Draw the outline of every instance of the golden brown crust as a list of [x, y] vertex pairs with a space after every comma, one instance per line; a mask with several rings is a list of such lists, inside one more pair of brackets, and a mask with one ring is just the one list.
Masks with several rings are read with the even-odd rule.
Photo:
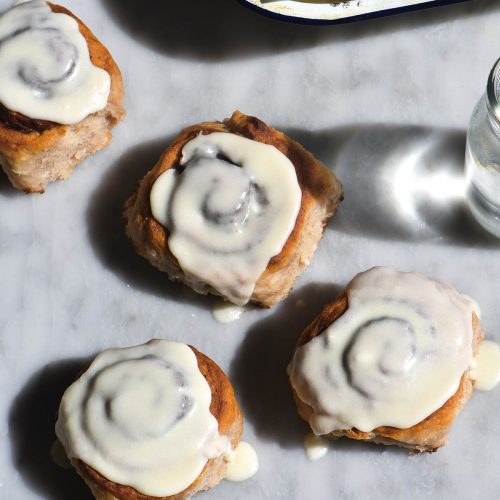
[[[111, 138], [110, 129], [116, 125], [124, 115], [123, 102], [124, 91], [121, 72], [107, 49], [97, 39], [85, 24], [76, 16], [64, 7], [52, 3], [48, 3], [53, 12], [67, 14], [77, 21], [80, 31], [86, 40], [89, 50], [90, 58], [93, 64], [109, 72], [111, 83], [107, 106], [102, 110], [90, 115], [76, 125], [65, 125], [43, 120], [32, 119], [21, 114], [10, 110], [0, 104], [0, 163], [14, 186], [27, 192], [43, 192], [47, 182], [60, 178], [66, 178], [74, 166], [90, 154], [106, 146]], [[59, 173], [51, 174], [48, 179], [39, 179], [36, 172], [30, 167], [24, 170], [23, 165], [37, 156], [66, 145], [62, 139], [66, 135], [73, 133], [77, 136], [80, 129], [99, 126], [103, 122], [95, 119], [104, 117], [107, 129], [101, 132], [102, 137], [94, 138], [96, 142], [89, 153], [82, 153], [77, 150], [68, 152], [70, 157], [66, 163], [71, 163], [71, 167], [64, 165]]]
[[[456, 393], [440, 408], [416, 425], [406, 429], [400, 429], [387, 426], [377, 428], [370, 432], [363, 432], [355, 428], [331, 432], [328, 437], [336, 438], [345, 436], [352, 439], [370, 441], [381, 444], [392, 444], [408, 448], [414, 451], [435, 451], [446, 443], [448, 433], [454, 419], [472, 395], [474, 383], [469, 369], [463, 375]], [[333, 302], [325, 306], [317, 318], [301, 333], [296, 344], [294, 351], [322, 333], [348, 309], [348, 298], [345, 291]], [[474, 312], [472, 316], [473, 336], [473, 352], [475, 356], [484, 336], [477, 316]], [[292, 388], [293, 394], [299, 415], [307, 421], [313, 410], [303, 402]]]
[[[109, 480], [87, 464], [77, 459], [72, 460], [72, 464], [91, 490], [95, 498], [103, 500], [184, 500], [214, 486], [223, 478], [226, 467], [226, 462], [222, 456], [208, 461], [203, 470], [194, 482], [188, 487], [178, 494], [166, 497], [154, 497], [142, 494], [130, 486], [122, 485]], [[219, 433], [228, 437], [233, 450], [239, 442], [243, 431], [243, 417], [230, 382], [220, 367], [208, 357], [190, 346], [197, 358], [198, 367], [210, 386], [212, 396], [210, 410], [218, 422]]]
[[[153, 183], [164, 172], [179, 165], [183, 146], [200, 133], [207, 134], [214, 132], [228, 132], [274, 146], [290, 159], [295, 168], [302, 195], [301, 207], [293, 230], [281, 252], [271, 259], [266, 269], [257, 282], [250, 301], [264, 307], [269, 307], [287, 296], [304, 267], [309, 263], [320, 240], [328, 220], [335, 212], [342, 198], [342, 186], [333, 174], [298, 143], [256, 118], [236, 111], [231, 118], [220, 122], [206, 122], [184, 129], [181, 133], [165, 151], [157, 163], [141, 181], [138, 189], [127, 201], [125, 207], [125, 216], [127, 220], [127, 233], [133, 243], [136, 252], [148, 259], [152, 264], [168, 274], [170, 279], [185, 282], [186, 278], [177, 260], [170, 251], [167, 243], [169, 232], [153, 218], [150, 207], [149, 196]], [[209, 288], [210, 293], [219, 294], [214, 290]]]
[[10, 110], [0, 103], [0, 125], [8, 129], [24, 133], [37, 132], [42, 132], [59, 125], [57, 123], [45, 120], [39, 120], [30, 118], [20, 113]]

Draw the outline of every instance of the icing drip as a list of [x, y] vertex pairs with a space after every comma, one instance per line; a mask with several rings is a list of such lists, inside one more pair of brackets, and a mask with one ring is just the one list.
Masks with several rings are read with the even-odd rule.
[[52, 12], [48, 4], [41, 0], [32, 0], [16, 4], [0, 17], [0, 102], [9, 109], [23, 114], [31, 118], [52, 121], [63, 124], [71, 124], [78, 123], [90, 114], [103, 109], [106, 105], [110, 88], [110, 78], [108, 72], [91, 64], [86, 40], [80, 32], [77, 22], [71, 16]]
[[257, 473], [259, 466], [258, 456], [254, 448], [248, 443], [242, 440], [230, 454], [226, 455], [227, 466], [225, 475], [225, 479], [230, 481], [237, 482], [244, 481], [255, 475]]
[[203, 293], [207, 291], [207, 285], [238, 306], [247, 303], [255, 287], [255, 283], [266, 268], [269, 260], [280, 252], [292, 231], [300, 208], [301, 192], [293, 165], [288, 158], [274, 147], [244, 138], [234, 134], [216, 132], [206, 135], [199, 135], [184, 146], [180, 168], [170, 169], [159, 176], [152, 188], [150, 197], [152, 213], [155, 219], [170, 230], [168, 242], [169, 247], [187, 276], [187, 280], [194, 289]]
[[237, 306], [231, 303], [225, 302], [215, 304], [212, 310], [212, 315], [214, 319], [220, 323], [225, 324], [233, 322], [238, 320], [246, 309], [245, 307]]
[[129, 348], [108, 350], [99, 355], [84, 374], [67, 389], [62, 400], [55, 432], [70, 457], [79, 458], [112, 481], [133, 487], [144, 494], [161, 497], [178, 493], [190, 485], [201, 472], [208, 459], [222, 455], [231, 448], [227, 437], [219, 435], [217, 419], [210, 413], [211, 389], [199, 370], [195, 354], [186, 344], [154, 339], [147, 344]]
[[356, 428], [366, 433], [380, 426], [408, 428], [421, 421], [442, 406], [457, 390], [462, 376], [473, 364], [472, 341], [472, 302], [445, 284], [416, 273], [402, 273], [386, 268], [375, 268], [357, 276], [349, 285], [346, 292], [349, 306], [346, 312], [321, 334], [297, 350], [289, 367], [291, 382], [299, 398], [311, 408], [309, 422], [315, 434], [322, 435], [338, 429]]
[[312, 461], [318, 460], [322, 458], [327, 454], [329, 447], [329, 442], [325, 438], [316, 435], [312, 433], [308, 433], [304, 441], [304, 446], [308, 459]]
[[488, 391], [494, 389], [500, 382], [500, 345], [490, 340], [486, 340], [481, 344], [476, 360], [477, 363], [474, 372], [476, 379], [475, 388], [482, 391]]

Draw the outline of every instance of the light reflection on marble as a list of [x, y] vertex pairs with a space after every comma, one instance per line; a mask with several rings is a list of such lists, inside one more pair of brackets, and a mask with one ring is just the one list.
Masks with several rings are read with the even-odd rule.
[[463, 163], [465, 144], [465, 131], [435, 127], [402, 126], [377, 124], [373, 125], [360, 125], [323, 131], [312, 132], [290, 129], [289, 133], [315, 152], [325, 162], [331, 164], [344, 185], [346, 200], [342, 205], [337, 228], [352, 234], [354, 232], [377, 239], [409, 241], [430, 241], [447, 245], [500, 246], [499, 242], [478, 227], [468, 212], [464, 202], [464, 180]]
[[[476, 394], [453, 426], [449, 445], [433, 455], [409, 456], [407, 452], [342, 441], [336, 442], [322, 461], [310, 463], [302, 450], [306, 427], [296, 416], [284, 372], [297, 334], [355, 273], [378, 264], [433, 274], [476, 298], [482, 308], [484, 329], [496, 341], [497, 282], [500, 278], [500, 246], [471, 222], [459, 194], [467, 122], [493, 62], [498, 56], [497, 29], [500, 22], [500, 4], [494, 0], [484, 0], [344, 26], [320, 27], [287, 25], [258, 16], [230, 0], [167, 2], [160, 13], [157, 0], [68, 0], [63, 3], [80, 15], [109, 47], [124, 72], [128, 116], [118, 128], [109, 148], [84, 162], [68, 181], [51, 184], [43, 196], [18, 194], [0, 174], [0, 434], [0, 498], [90, 498], [81, 480], [51, 463], [52, 425], [59, 395], [90, 356], [107, 347], [137, 344], [156, 336], [191, 342], [216, 360], [229, 373], [246, 416], [245, 439], [256, 446], [262, 469], [245, 484], [224, 483], [202, 497], [207, 499], [400, 498], [496, 498], [500, 485], [496, 464], [500, 457], [499, 392]], [[134, 253], [123, 234], [122, 203], [179, 128], [200, 121], [228, 116], [236, 107], [287, 130], [335, 170], [345, 185], [346, 197], [314, 259], [288, 300], [270, 311], [249, 311], [237, 322], [221, 326], [210, 317], [214, 299], [205, 299], [169, 282]], [[2, 10], [11, 0], [0, 0]]]

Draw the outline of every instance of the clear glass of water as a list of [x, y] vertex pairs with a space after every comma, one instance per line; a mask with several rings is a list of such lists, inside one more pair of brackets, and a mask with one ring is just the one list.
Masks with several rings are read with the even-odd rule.
[[491, 233], [500, 238], [500, 58], [493, 68], [488, 79], [487, 88], [485, 93], [476, 106], [473, 112], [468, 130], [466, 150], [466, 174], [467, 186], [466, 197], [467, 203], [473, 215], [480, 224]]

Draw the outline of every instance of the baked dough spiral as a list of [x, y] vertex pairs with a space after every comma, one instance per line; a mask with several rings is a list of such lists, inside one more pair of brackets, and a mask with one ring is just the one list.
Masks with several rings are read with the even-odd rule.
[[[166, 147], [158, 161], [147, 173], [125, 203], [126, 233], [134, 247], [135, 251], [172, 280], [186, 284], [198, 293], [220, 295], [239, 305], [247, 301], [261, 307], [271, 307], [288, 296], [299, 276], [312, 260], [326, 226], [338, 207], [343, 195], [342, 186], [331, 170], [294, 140], [255, 117], [236, 111], [222, 122], [215, 121], [199, 123], [186, 128]], [[198, 254], [202, 263], [200, 276], [187, 270], [182, 260], [188, 254], [175, 255], [171, 247], [172, 233], [186, 229], [172, 221], [170, 200], [176, 197], [174, 187], [184, 173], [173, 175], [186, 164], [185, 151], [194, 140], [213, 139], [218, 135], [233, 138], [238, 147], [228, 151], [227, 144], [217, 145], [218, 153], [212, 150], [212, 157], [205, 160], [228, 160], [231, 164], [243, 170], [243, 158], [249, 156], [263, 165], [268, 174], [272, 174], [276, 164], [265, 159], [261, 152], [274, 151], [273, 155], [282, 159], [283, 154], [290, 162], [284, 167], [285, 175], [276, 181], [287, 204], [300, 195], [298, 211], [293, 210], [289, 223], [294, 227], [277, 253], [266, 256], [267, 264], [255, 281], [255, 275], [263, 268], [255, 266], [255, 274], [249, 275], [247, 266], [253, 254], [240, 254], [247, 257], [243, 266], [230, 256], [212, 254]], [[258, 198], [263, 186], [256, 178], [251, 181], [259, 187], [254, 194]], [[204, 217], [198, 208], [189, 212], [194, 217]], [[232, 278], [226, 283], [220, 283], [220, 277]], [[261, 238], [259, 233], [251, 242], [255, 243]], [[195, 206], [199, 207], [203, 204], [198, 199]], [[266, 191], [265, 198], [273, 204]], [[255, 143], [259, 143], [263, 147], [254, 148]], [[271, 219], [266, 216], [266, 220], [271, 224]]]
[[103, 109], [106, 105], [110, 89], [110, 78], [108, 72], [91, 64], [87, 43], [80, 32], [76, 21], [66, 14], [54, 13], [46, 2], [41, 0], [30, 0], [16, 5], [0, 17], [0, 101], [10, 110], [19, 112], [31, 118], [54, 121], [58, 123], [71, 124], [79, 122], [92, 113]]
[[416, 425], [442, 406], [458, 389], [463, 374], [473, 365], [472, 341], [473, 337], [472, 320], [473, 307], [470, 301], [448, 285], [415, 273], [402, 273], [386, 268], [375, 268], [357, 276], [349, 285], [346, 291], [349, 308], [319, 335], [297, 349], [289, 368], [291, 382], [297, 397], [311, 409], [308, 419], [315, 434], [328, 434], [334, 431], [354, 428], [366, 433], [383, 425], [403, 429]]
[[160, 176], [153, 185], [150, 196], [152, 213], [156, 220], [169, 229], [170, 233], [168, 244], [184, 271], [199, 281], [198, 288], [207, 284], [236, 304], [242, 305], [248, 302], [257, 281], [272, 257], [280, 252], [292, 230], [300, 207], [301, 193], [294, 168], [289, 159], [275, 148], [234, 134], [224, 133], [214, 133], [206, 135], [199, 135], [184, 146], [181, 163], [177, 169], [169, 169]]
[[143, 493], [153, 496], [165, 496], [178, 493], [188, 487], [200, 474], [208, 460], [221, 455], [230, 450], [231, 446], [227, 437], [219, 435], [217, 419], [210, 413], [211, 389], [198, 368], [195, 355], [188, 345], [167, 341], [155, 340], [143, 345], [130, 348], [109, 350], [100, 354], [85, 373], [66, 391], [61, 404], [56, 432], [70, 457], [78, 458], [114, 482], [131, 486]]

